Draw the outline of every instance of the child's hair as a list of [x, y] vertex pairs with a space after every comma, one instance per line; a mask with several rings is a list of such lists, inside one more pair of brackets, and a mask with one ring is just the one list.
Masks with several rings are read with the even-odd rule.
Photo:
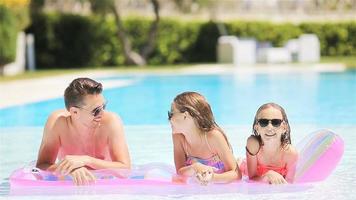
[[256, 113], [254, 120], [253, 127], [252, 126], [253, 133], [257, 138], [261, 146], [263, 145], [263, 142], [260, 135], [259, 135], [255, 129], [255, 126], [258, 122], [258, 118], [257, 120], [258, 115], [261, 111], [270, 107], [272, 107], [280, 111], [282, 115], [283, 119], [283, 120], [286, 124], [286, 132], [282, 134], [281, 139], [281, 144], [282, 148], [284, 148], [289, 144], [291, 144], [290, 130], [290, 126], [288, 120], [285, 110], [279, 105], [275, 103], [266, 103], [259, 107], [259, 108]]
[[195, 119], [199, 129], [200, 129], [202, 133], [206, 133], [214, 129], [216, 129], [223, 134], [229, 146], [231, 147], [231, 146], [224, 132], [218, 125], [215, 121], [211, 108], [209, 104], [205, 98], [200, 94], [196, 92], [183, 92], [175, 97], [174, 102], [175, 107], [182, 113], [186, 111]]

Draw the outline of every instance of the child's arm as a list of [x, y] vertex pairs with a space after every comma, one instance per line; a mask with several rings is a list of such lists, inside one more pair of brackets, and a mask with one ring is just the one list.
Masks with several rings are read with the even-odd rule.
[[287, 164], [287, 174], [285, 178], [288, 183], [293, 183], [296, 169], [296, 167], [298, 159], [298, 151], [291, 145], [289, 145], [289, 148], [287, 152], [286, 153], [284, 158]]
[[247, 139], [246, 150], [246, 158], [248, 174], [249, 178], [254, 180], [260, 177], [256, 177], [257, 175], [257, 155], [259, 151], [260, 147], [259, 141], [257, 139], [254, 135], [252, 135]]
[[242, 176], [240, 171], [237, 165], [237, 163], [233, 155], [232, 151], [223, 134], [218, 131], [213, 131], [210, 135], [210, 143], [217, 153], [219, 157], [224, 164], [225, 172], [220, 174], [214, 173], [213, 176], [212, 181], [215, 182], [230, 182], [236, 180], [240, 180]]
[[180, 134], [172, 134], [173, 143], [174, 149], [174, 160], [175, 164], [176, 172], [178, 175], [191, 176], [194, 174], [194, 170], [192, 166], [185, 166], [185, 153], [182, 144], [182, 142], [184, 138], [185, 137]]
[[260, 149], [260, 145], [258, 140], [257, 140], [256, 136], [252, 135], [247, 139], [246, 150], [246, 157], [248, 172], [249, 179], [256, 181], [261, 181], [266, 182], [272, 184], [281, 184], [286, 183], [286, 180], [281, 175], [276, 172], [272, 170], [271, 170], [260, 176], [257, 175], [257, 155]]

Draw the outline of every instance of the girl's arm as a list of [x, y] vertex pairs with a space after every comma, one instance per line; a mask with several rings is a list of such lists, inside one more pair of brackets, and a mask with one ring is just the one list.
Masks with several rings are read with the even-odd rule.
[[223, 134], [218, 131], [213, 131], [208, 137], [208, 139], [209, 137], [211, 142], [209, 142], [215, 150], [223, 163], [225, 168], [225, 172], [220, 174], [214, 173], [213, 176], [212, 181], [215, 182], [230, 182], [236, 180], [240, 180], [242, 176], [232, 152]]
[[178, 175], [190, 176], [194, 175], [195, 172], [193, 166], [185, 166], [185, 154], [182, 143], [184, 139], [185, 139], [183, 135], [179, 134], [172, 134], [173, 143], [174, 149], [174, 160], [175, 164], [176, 172]]
[[259, 142], [255, 136], [251, 135], [247, 140], [246, 149], [246, 158], [248, 174], [249, 178], [255, 180], [259, 180], [262, 178], [258, 177], [257, 176], [257, 155], [259, 151], [260, 147], [260, 146]]
[[296, 169], [296, 167], [298, 159], [298, 152], [295, 147], [294, 147], [291, 145], [289, 145], [289, 148], [287, 152], [286, 153], [284, 158], [287, 164], [287, 174], [285, 178], [288, 183], [293, 183]]

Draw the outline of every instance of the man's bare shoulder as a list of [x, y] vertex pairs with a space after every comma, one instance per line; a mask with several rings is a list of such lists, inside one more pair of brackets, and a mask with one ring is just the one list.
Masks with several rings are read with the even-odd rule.
[[63, 110], [57, 110], [51, 113], [48, 118], [46, 125], [46, 127], [50, 128], [59, 129], [65, 128], [66, 127], [65, 123], [66, 125], [67, 118], [71, 117], [70, 116], [70, 114], [67, 110], [61, 109]]
[[122, 124], [122, 121], [119, 115], [113, 112], [106, 111], [104, 116], [101, 122], [103, 125], [103, 123], [105, 124], [118, 123]]
[[123, 123], [120, 117], [120, 116], [115, 113], [106, 111], [100, 123], [100, 127], [102, 130], [109, 131], [114, 131], [118, 129], [122, 129], [123, 127]]
[[57, 119], [63, 117], [65, 118], [66, 117], [70, 116], [70, 114], [67, 110], [63, 109], [61, 109], [59, 110], [53, 111], [49, 116], [48, 118], [51, 119]]

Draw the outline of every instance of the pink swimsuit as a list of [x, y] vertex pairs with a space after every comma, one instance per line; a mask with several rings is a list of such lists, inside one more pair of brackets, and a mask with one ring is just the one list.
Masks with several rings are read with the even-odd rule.
[[258, 176], [262, 176], [270, 170], [272, 170], [280, 174], [284, 177], [287, 175], [287, 167], [285, 163], [283, 166], [283, 155], [285, 154], [282, 154], [280, 161], [280, 162], [279, 166], [277, 166], [265, 165], [259, 162], [258, 155], [257, 156], [257, 174]]
[[[272, 170], [280, 174], [285, 178], [285, 177], [287, 174], [287, 166], [285, 163], [283, 166], [283, 155], [282, 155], [279, 166], [265, 165], [260, 162], [258, 158], [258, 153], [257, 156], [257, 176], [262, 176], [270, 170]], [[242, 174], [248, 176], [248, 172], [246, 159], [243, 159], [239, 166], [240, 170], [241, 170]]]

